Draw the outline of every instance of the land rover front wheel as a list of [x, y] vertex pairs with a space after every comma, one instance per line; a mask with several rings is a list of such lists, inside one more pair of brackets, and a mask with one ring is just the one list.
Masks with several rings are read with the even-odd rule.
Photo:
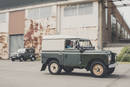
[[106, 73], [106, 67], [104, 63], [100, 62], [93, 62], [91, 65], [91, 66], [90, 70], [92, 75], [96, 77], [103, 77]]
[[58, 62], [54, 60], [53, 60], [49, 62], [48, 69], [51, 74], [59, 74], [60, 73], [62, 69]]

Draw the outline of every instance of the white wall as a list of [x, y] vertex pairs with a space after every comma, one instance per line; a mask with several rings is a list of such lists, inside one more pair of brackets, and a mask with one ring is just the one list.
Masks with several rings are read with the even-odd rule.
[[60, 51], [64, 50], [64, 44], [65, 44], [64, 40], [43, 40], [42, 45], [42, 50], [45, 51], [54, 51], [59, 50]]
[[0, 16], [0, 58], [4, 59], [8, 59], [8, 45], [9, 47], [8, 42], [8, 13], [1, 13]]
[[9, 14], [7, 13], [1, 13], [0, 16], [1, 16], [0, 19], [0, 32], [6, 32], [7, 34], [8, 31], [8, 29], [9, 25], [8, 27], [9, 23], [8, 25], [9, 18]]
[[66, 34], [73, 35], [89, 39], [92, 41], [93, 41], [94, 46], [98, 47], [97, 46], [98, 32], [98, 2], [91, 2], [93, 3], [92, 10], [93, 11], [89, 11], [90, 13], [83, 15], [69, 16], [65, 17], [64, 14], [64, 10], [65, 6], [61, 6], [61, 32], [60, 30], [61, 34]]

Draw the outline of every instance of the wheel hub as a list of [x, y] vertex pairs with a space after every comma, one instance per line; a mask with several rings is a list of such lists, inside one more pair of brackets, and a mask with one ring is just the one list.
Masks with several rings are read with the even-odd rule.
[[50, 67], [51, 71], [54, 73], [56, 73], [58, 70], [58, 65], [56, 63], [52, 63]]
[[93, 69], [94, 74], [98, 76], [102, 75], [103, 73], [103, 67], [101, 65], [97, 64], [96, 64]]

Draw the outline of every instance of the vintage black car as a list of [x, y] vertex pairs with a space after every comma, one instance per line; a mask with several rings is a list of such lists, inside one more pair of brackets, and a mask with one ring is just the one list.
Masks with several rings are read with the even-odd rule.
[[14, 52], [10, 58], [12, 61], [18, 60], [21, 61], [25, 61], [29, 59], [32, 61], [35, 61], [36, 60], [35, 53], [35, 49], [31, 48], [23, 48], [19, 49], [15, 54]]
[[84, 69], [88, 70], [86, 71], [91, 71], [91, 74], [94, 76], [98, 77], [102, 77], [106, 75], [109, 75], [113, 73], [115, 69], [116, 63], [115, 58], [116, 60], [116, 54], [110, 51], [100, 50], [95, 50], [95, 47], [93, 47], [91, 41], [87, 39], [74, 37], [75, 36], [61, 35], [50, 35], [52, 36], [47, 36], [43, 37], [42, 48], [41, 57], [43, 66], [42, 64], [41, 72], [42, 71], [44, 71], [48, 65], [48, 69], [51, 74], [58, 74], [60, 73], [62, 69], [66, 72], [68, 73], [72, 72], [75, 68]]

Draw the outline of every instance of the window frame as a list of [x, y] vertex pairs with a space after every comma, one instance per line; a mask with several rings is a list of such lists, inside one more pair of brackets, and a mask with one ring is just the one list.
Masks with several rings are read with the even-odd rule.
[[[63, 10], [64, 10], [64, 14], [63, 15], [64, 15], [64, 17], [82, 16], [82, 15], [88, 15], [93, 13], [93, 2], [88, 2], [88, 3], [80, 3], [80, 4], [70, 4], [70, 5], [66, 5], [66, 6], [65, 5]], [[65, 15], [67, 11], [65, 11], [65, 9], [69, 9], [69, 7], [71, 7], [71, 6], [75, 6], [75, 10], [74, 13], [72, 13], [73, 15]], [[91, 7], [87, 9], [90, 9], [91, 8], [90, 12], [91, 11], [91, 13], [87, 12], [87, 10], [85, 11], [85, 13], [84, 13], [84, 10], [82, 14], [80, 13], [81, 10], [80, 10], [81, 9], [80, 6], [85, 5], [85, 7], [82, 10], [85, 9], [86, 7]], [[91, 6], [89, 4], [91, 4]], [[71, 8], [70, 10], [72, 10]], [[71, 13], [72, 11], [70, 11]], [[69, 11], [68, 11], [69, 12]]]
[[[52, 16], [52, 6], [45, 6], [43, 7], [31, 8], [26, 10], [26, 18], [29, 19], [38, 19], [50, 17]], [[50, 12], [49, 16], [42, 17], [41, 14], [42, 16], [41, 12], [42, 14], [42, 10], [40, 10], [44, 8], [50, 8], [50, 9], [49, 13]], [[37, 13], [37, 17], [36, 17], [33, 15], [31, 14], [34, 13], [32, 11], [37, 9], [38, 12], [34, 12], [36, 15]], [[29, 12], [30, 10], [30, 14]], [[45, 11], [45, 13], [46, 13], [46, 12]], [[33, 17], [32, 18], [32, 16], [33, 16]]]

